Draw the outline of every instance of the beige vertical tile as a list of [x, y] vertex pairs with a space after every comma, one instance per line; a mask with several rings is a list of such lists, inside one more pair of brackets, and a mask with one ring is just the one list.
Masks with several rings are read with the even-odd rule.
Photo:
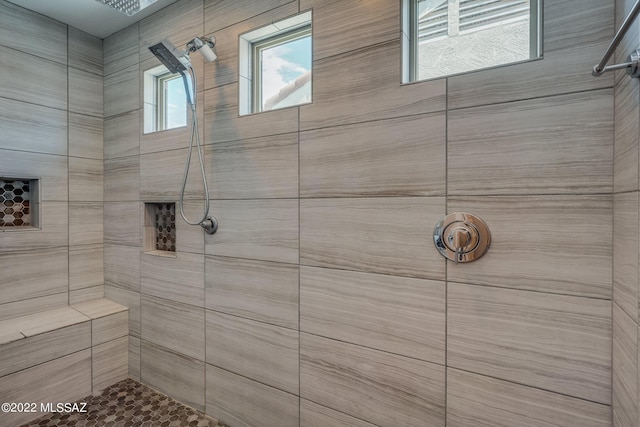
[[104, 251], [102, 243], [98, 244], [70, 246], [69, 251], [69, 289], [73, 291], [103, 285], [104, 281]]
[[609, 406], [595, 403], [526, 386], [449, 368], [447, 372], [447, 426], [456, 427], [545, 427], [549, 426], [564, 427], [604, 427], [611, 426], [611, 410]]
[[374, 425], [339, 412], [304, 399], [300, 399], [300, 425], [307, 427], [324, 427], [328, 426], [337, 427], [375, 427]]
[[57, 201], [66, 202], [68, 199], [68, 176], [67, 157], [65, 156], [34, 153], [19, 151], [0, 149], [0, 168], [3, 176], [11, 178], [40, 178], [40, 194], [42, 201]]
[[445, 183], [446, 115], [441, 113], [327, 128], [300, 133], [300, 193], [302, 197], [417, 196], [445, 195]]
[[107, 202], [104, 207], [104, 239], [105, 243], [140, 247], [142, 242], [141, 209], [140, 203], [134, 202]]
[[92, 381], [94, 394], [107, 387], [128, 377], [128, 337], [126, 336], [102, 344], [96, 345], [92, 348]]
[[448, 283], [447, 338], [447, 360], [448, 366], [457, 368], [604, 404], [611, 404], [611, 302], [604, 300], [495, 288], [491, 287]]
[[440, 364], [445, 364], [445, 330], [446, 286], [443, 282], [310, 267], [302, 267], [300, 273], [300, 327], [301, 331]]
[[142, 295], [141, 301], [142, 323], [141, 337], [146, 341], [163, 347], [169, 350], [203, 361], [205, 360], [205, 316], [204, 309], [197, 307], [147, 295]]
[[136, 247], [108, 244], [104, 244], [104, 251], [105, 282], [116, 286], [138, 292], [140, 291], [140, 248]]
[[210, 364], [284, 391], [297, 395], [299, 391], [299, 331], [284, 328], [225, 314], [206, 310], [206, 363]]
[[140, 293], [105, 283], [105, 290], [104, 294], [106, 298], [125, 306], [129, 309], [129, 334], [135, 337], [140, 337], [141, 310]]
[[99, 75], [69, 67], [68, 71], [69, 93], [69, 111], [71, 112], [99, 117], [103, 117], [103, 77]]
[[291, 2], [293, 0], [264, 0], [260, 2], [256, 2], [249, 0], [215, 0], [205, 3], [204, 16], [205, 33], [210, 33], [219, 30], [228, 26], [251, 18]]
[[[128, 336], [128, 311], [122, 311], [111, 314], [92, 319], [92, 345], [94, 346]], [[128, 350], [124, 351], [125, 355], [128, 351]]]
[[638, 190], [639, 172], [639, 146], [640, 122], [638, 118], [640, 114], [640, 87], [637, 80], [625, 76], [615, 87], [614, 112], [615, 122], [614, 169], [614, 192]]
[[139, 196], [140, 160], [138, 156], [128, 157], [104, 161], [104, 198], [105, 202], [114, 201], [135, 201], [139, 200]]
[[298, 329], [299, 268], [297, 265], [233, 258], [207, 256], [205, 261], [206, 271], [205, 277], [206, 285], [206, 308], [221, 312], [293, 329]]
[[300, 425], [299, 416], [299, 398], [293, 395], [207, 364], [206, 369], [206, 413], [223, 423], [236, 426], [257, 427], [296, 427]]
[[614, 202], [613, 208], [614, 212], [613, 217], [613, 301], [636, 323], [638, 318], [638, 299], [639, 295], [638, 284], [638, 270], [639, 266], [638, 259], [640, 241], [639, 234], [639, 201], [638, 192], [615, 194], [613, 198]]
[[[188, 224], [185, 222], [180, 214], [180, 204], [176, 201], [176, 250], [179, 252], [186, 252], [204, 254], [204, 238], [205, 234], [201, 227]], [[199, 201], [185, 201], [183, 205], [185, 216], [192, 222], [198, 222], [204, 215], [205, 202], [201, 200]], [[210, 215], [213, 215], [214, 209], [213, 201], [210, 205]]]
[[82, 114], [73, 113], [69, 113], [69, 156], [97, 159], [103, 159], [103, 149], [104, 123], [102, 118], [90, 116]]
[[120, 70], [105, 76], [104, 81], [104, 116], [109, 117], [134, 110], [140, 109], [139, 95], [139, 68], [137, 62], [136, 64]]
[[205, 235], [205, 250], [207, 255], [213, 255], [292, 263], [298, 263], [298, 200], [283, 200], [219, 200], [213, 202], [211, 214], [215, 215], [219, 222], [219, 228], [215, 235]]
[[622, 426], [638, 426], [638, 374], [638, 327], [635, 321], [626, 314], [615, 302], [613, 308], [613, 344], [612, 365], [613, 369], [612, 382], [612, 407], [615, 414]]
[[71, 202], [69, 205], [69, 244], [73, 246], [76, 245], [101, 244], [103, 241], [103, 202]]
[[0, 321], [1, 321], [54, 309], [65, 307], [68, 305], [69, 297], [69, 292], [66, 291], [55, 294], [7, 303], [0, 305]]
[[612, 228], [612, 204], [610, 195], [592, 196], [553, 196], [504, 197], [448, 197], [448, 212], [471, 212], [479, 216], [487, 223], [492, 235], [491, 247], [483, 258], [473, 263], [456, 265], [449, 262], [447, 274], [452, 281], [600, 298], [611, 298], [612, 254], [611, 242]]
[[19, 149], [25, 151], [62, 155], [67, 155], [67, 111], [22, 102], [12, 99], [0, 98], [0, 148], [11, 150]]
[[107, 118], [104, 122], [104, 158], [109, 160], [124, 157], [139, 155], [140, 136], [139, 121], [139, 110], [134, 110], [125, 113]]
[[179, 252], [175, 252], [175, 258], [143, 254], [141, 260], [141, 290], [144, 294], [166, 299], [199, 307], [204, 307], [205, 301], [205, 289], [204, 284], [205, 268], [204, 255]]
[[612, 190], [613, 116], [613, 90], [601, 90], [451, 111], [448, 116], [447, 140], [448, 193], [456, 195], [544, 194], [583, 193], [606, 193]]
[[69, 200], [73, 202], [78, 201], [88, 201], [103, 202], [103, 183], [104, 173], [102, 160], [90, 159], [83, 158], [69, 157]]
[[398, 198], [327, 199], [309, 199], [300, 201], [300, 230], [301, 264], [313, 266], [343, 268], [361, 271], [444, 280], [445, 262], [432, 243], [432, 227], [444, 214], [444, 198], [439, 197], [419, 198]]
[[129, 26], [104, 39], [103, 43], [104, 55], [104, 75], [106, 76], [139, 63], [139, 25], [137, 22]]
[[285, 198], [298, 198], [298, 133], [286, 134], [238, 141], [222, 142], [206, 146], [207, 172], [210, 196], [217, 199]]
[[[140, 155], [140, 199], [157, 202], [173, 202], [179, 200], [183, 181], [185, 163], [188, 153], [188, 148]], [[185, 199], [201, 199], [205, 197], [203, 181], [196, 152], [194, 152], [185, 189]]]
[[128, 376], [136, 381], [140, 381], [141, 355], [141, 343], [139, 338], [128, 335], [129, 344], [128, 367]]
[[417, 85], [400, 85], [401, 51], [399, 33], [396, 41], [385, 43], [315, 61], [313, 65], [313, 103], [300, 107], [300, 128], [304, 130], [337, 125], [377, 120], [445, 110], [446, 84], [444, 79], [435, 80]]
[[442, 366], [307, 334], [301, 334], [301, 347], [300, 351], [301, 365], [301, 397], [380, 426], [445, 426], [445, 368]]
[[74, 68], [102, 76], [103, 74], [103, 40], [97, 37], [70, 26], [68, 28], [68, 65]]
[[141, 359], [141, 381], [155, 389], [170, 396], [179, 401], [200, 411], [205, 411], [205, 366], [204, 362], [179, 354], [171, 352], [164, 348], [142, 340], [140, 349]]
[[75, 304], [92, 300], [104, 297], [104, 285], [101, 284], [96, 286], [81, 289], [73, 290], [69, 290], [69, 304]]

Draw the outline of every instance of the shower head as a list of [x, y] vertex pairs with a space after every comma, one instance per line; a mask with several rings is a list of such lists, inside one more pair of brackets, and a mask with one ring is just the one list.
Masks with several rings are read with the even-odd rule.
[[145, 8], [156, 2], [158, 0], [97, 0], [128, 16], [132, 16], [140, 11]]
[[171, 73], [179, 73], [183, 74], [187, 69], [189, 62], [188, 57], [178, 50], [176, 48], [168, 39], [165, 39], [160, 42], [149, 47], [149, 49]]
[[190, 41], [187, 45], [189, 52], [193, 52], [198, 51], [204, 58], [206, 62], [210, 63], [216, 60], [217, 56], [212, 49], [215, 45], [215, 38], [197, 37]]

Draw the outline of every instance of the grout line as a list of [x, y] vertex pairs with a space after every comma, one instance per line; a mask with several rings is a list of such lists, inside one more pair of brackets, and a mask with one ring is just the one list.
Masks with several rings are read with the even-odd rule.
[[[444, 361], [445, 370], [444, 385], [444, 425], [447, 426], [448, 410], [448, 334], [448, 282], [449, 261], [445, 258], [445, 267], [444, 272], [445, 276], [445, 280], [444, 284], [445, 288], [445, 296], [444, 305], [445, 312]], [[449, 97], [449, 83], [450, 79], [446, 77], [445, 96], [445, 154], [444, 158], [445, 166], [445, 215], [449, 214], [448, 197], [449, 192], [448, 189], [449, 173], [448, 156], [448, 137], [449, 111], [448, 107]]]
[[300, 402], [301, 388], [301, 372], [302, 368], [301, 363], [301, 267], [300, 269], [301, 261], [300, 247], [301, 237], [301, 210], [300, 187], [301, 177], [300, 154], [300, 110], [299, 106], [297, 110], [298, 114], [298, 121], [297, 123], [298, 127], [297, 138], [298, 172], [297, 176], [298, 198], [298, 261], [297, 265], [298, 275], [298, 298], [297, 302], [298, 320], [297, 328], [298, 330], [298, 405], [298, 423], [300, 426], [301, 414], [301, 406]]
[[[66, 67], [67, 85], [66, 130], [67, 148], [66, 158], [67, 172], [67, 304], [71, 306], [71, 267], [70, 263], [71, 253], [71, 224], [70, 220], [71, 212], [71, 196], [70, 192], [71, 182], [70, 159], [71, 155], [70, 136], [70, 122], [69, 118], [70, 114], [70, 85], [69, 60], [69, 26], [66, 24], [67, 60], [67, 69]], [[91, 350], [91, 387], [93, 391], [93, 350]], [[39, 223], [43, 223], [42, 218], [41, 218]]]

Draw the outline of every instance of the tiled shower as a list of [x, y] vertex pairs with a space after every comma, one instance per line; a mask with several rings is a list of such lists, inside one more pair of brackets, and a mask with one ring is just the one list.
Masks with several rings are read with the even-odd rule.
[[[12, 178], [38, 179], [40, 230], [0, 230], [0, 321], [104, 298], [128, 308], [128, 371], [112, 379], [133, 379], [231, 426], [423, 427], [638, 426], [640, 417], [638, 329], [640, 94], [639, 82], [621, 73], [590, 76], [633, 0], [544, 0], [544, 59], [440, 79], [401, 85], [401, 1], [389, 0], [181, 0], [102, 40], [66, 25], [0, 0], [0, 192]], [[208, 235], [177, 216], [189, 128], [144, 134], [143, 73], [159, 64], [146, 47], [165, 37], [180, 45], [202, 34], [215, 35], [218, 61], [206, 65], [198, 55], [191, 58], [200, 79], [196, 87], [211, 207], [220, 224], [216, 234]], [[308, 10], [313, 10], [313, 103], [245, 116], [238, 116], [238, 37], [243, 33]], [[491, 248], [481, 260], [463, 265], [445, 261], [433, 245], [433, 226], [449, 212], [473, 212], [484, 219], [492, 231]], [[185, 212], [194, 218], [202, 212], [203, 186], [193, 167], [185, 194]], [[616, 53], [618, 62], [640, 44], [640, 24], [636, 24]], [[0, 377], [0, 400], [10, 392], [26, 370]], [[49, 386], [66, 391], [82, 379], [70, 374]]]

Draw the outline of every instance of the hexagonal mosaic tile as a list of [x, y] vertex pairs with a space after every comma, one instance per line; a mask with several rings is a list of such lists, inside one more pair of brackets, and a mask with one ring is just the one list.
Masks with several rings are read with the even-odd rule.
[[0, 179], [0, 227], [17, 227], [30, 225], [30, 182], [26, 180]]
[[176, 250], [175, 203], [164, 203], [155, 205], [155, 236], [156, 250], [173, 252], [177, 251]]
[[205, 415], [147, 387], [131, 379], [126, 379], [107, 388], [98, 396], [89, 396], [77, 402], [86, 402], [86, 412], [60, 413], [48, 414], [20, 427], [152, 427], [228, 427]]

